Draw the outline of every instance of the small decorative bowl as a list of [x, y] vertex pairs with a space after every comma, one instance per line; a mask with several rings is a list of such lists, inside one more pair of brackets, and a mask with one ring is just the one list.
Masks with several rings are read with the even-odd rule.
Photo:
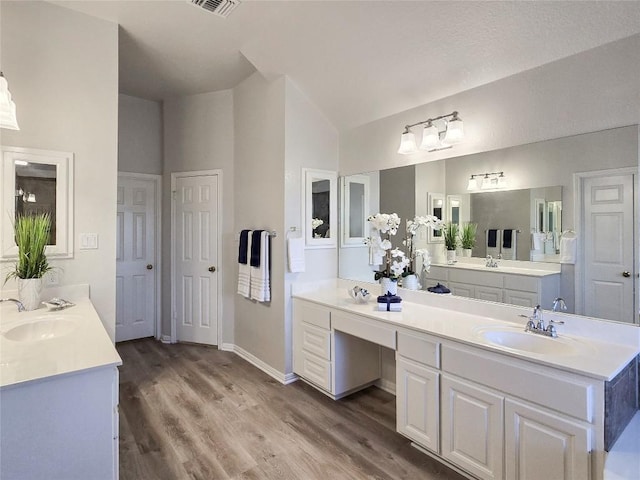
[[348, 289], [349, 295], [353, 298], [356, 303], [364, 304], [368, 302], [371, 297], [371, 295], [367, 290], [362, 288], [358, 286]]

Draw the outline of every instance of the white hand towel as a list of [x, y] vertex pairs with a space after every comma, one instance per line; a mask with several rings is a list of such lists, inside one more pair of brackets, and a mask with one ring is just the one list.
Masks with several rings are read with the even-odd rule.
[[239, 263], [237, 293], [247, 298], [251, 297], [250, 296], [250, 283], [251, 269], [249, 261], [251, 249], [251, 240], [252, 236], [250, 230], [248, 235], [247, 256], [247, 263], [245, 264]]
[[260, 265], [257, 267], [251, 267], [250, 289], [251, 293], [251, 299], [261, 302], [270, 302], [270, 278], [269, 267], [270, 263], [269, 240], [270, 240], [268, 231], [262, 231], [260, 238]]
[[537, 232], [532, 234], [533, 236], [533, 250], [538, 251], [543, 251], [544, 246], [545, 234], [541, 232]]
[[560, 264], [576, 264], [577, 248], [577, 238], [574, 236], [570, 237], [566, 235], [563, 235], [560, 241]]
[[304, 238], [301, 237], [297, 238], [289, 238], [287, 239], [289, 271], [293, 273], [304, 272], [306, 267], [305, 263], [305, 259]]

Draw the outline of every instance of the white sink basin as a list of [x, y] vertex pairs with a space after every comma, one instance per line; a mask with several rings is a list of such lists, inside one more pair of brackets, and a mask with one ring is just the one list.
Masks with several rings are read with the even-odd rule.
[[77, 328], [77, 320], [69, 316], [55, 315], [57, 316], [45, 316], [37, 317], [32, 321], [18, 325], [4, 332], [3, 336], [8, 340], [21, 342], [28, 341], [35, 341], [51, 339], [67, 335]]
[[547, 337], [542, 335], [524, 331], [523, 327], [517, 327], [503, 326], [501, 327], [486, 327], [477, 329], [475, 334], [486, 342], [492, 344], [515, 351], [520, 351], [538, 354], [561, 355], [574, 355], [580, 352], [580, 345], [575, 340], [560, 336], [556, 338]]

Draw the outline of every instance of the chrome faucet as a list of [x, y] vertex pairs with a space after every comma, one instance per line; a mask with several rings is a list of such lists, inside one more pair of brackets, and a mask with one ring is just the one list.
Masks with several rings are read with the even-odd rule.
[[567, 306], [563, 298], [559, 297], [558, 297], [553, 301], [552, 310], [554, 312], [563, 311], [567, 311]]
[[496, 268], [498, 267], [498, 263], [496, 261], [491, 255], [487, 255], [486, 260], [485, 266], [488, 267], [492, 268]]
[[2, 298], [4, 299], [0, 299], [0, 302], [10, 301], [15, 303], [17, 306], [19, 312], [21, 312], [25, 311], [25, 308], [23, 304], [18, 300], [11, 298]]
[[[545, 327], [543, 316], [543, 312], [539, 304], [534, 309], [531, 317], [527, 317], [529, 318], [525, 328], [525, 332], [529, 332], [555, 338], [557, 337], [557, 333], [556, 328], [552, 325]], [[553, 320], [549, 323], [564, 323], [562, 322], [554, 322]]]

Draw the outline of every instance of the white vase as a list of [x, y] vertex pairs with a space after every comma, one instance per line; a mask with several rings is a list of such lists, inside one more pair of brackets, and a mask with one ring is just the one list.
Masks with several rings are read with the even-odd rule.
[[447, 250], [446, 252], [446, 256], [447, 264], [449, 264], [450, 265], [455, 263], [456, 261], [456, 251], [454, 250]]
[[43, 285], [42, 278], [34, 278], [32, 279], [18, 279], [18, 296], [20, 301], [27, 311], [34, 310], [40, 306], [41, 300], [41, 294]]
[[413, 290], [419, 290], [421, 287], [420, 283], [419, 283], [417, 275], [413, 274], [411, 274], [404, 277], [403, 278], [402, 283], [402, 287], [406, 289]]
[[390, 292], [392, 295], [397, 295], [397, 281], [387, 277], [382, 277], [380, 281], [381, 287], [381, 295], [385, 295]]
[[472, 249], [466, 249], [466, 248], [462, 250], [462, 256], [468, 258], [472, 256]]

